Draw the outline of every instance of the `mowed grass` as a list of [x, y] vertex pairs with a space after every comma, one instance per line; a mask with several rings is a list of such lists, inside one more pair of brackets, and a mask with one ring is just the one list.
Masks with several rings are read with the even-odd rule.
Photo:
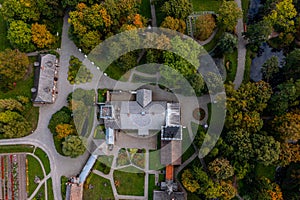
[[242, 5], [243, 16], [243, 20], [246, 24], [248, 20], [247, 21], [248, 17], [248, 11], [250, 4], [250, 0], [243, 0], [241, 1]]
[[148, 19], [151, 19], [152, 18], [151, 15], [150, 0], [143, 0], [141, 1], [140, 12], [141, 14]]
[[159, 170], [165, 168], [163, 167], [165, 166], [161, 165], [160, 160], [160, 152], [156, 150], [150, 150], [149, 153], [149, 169], [152, 170]]
[[265, 166], [262, 164], [258, 163], [255, 168], [255, 171], [256, 177], [260, 178], [265, 177], [271, 180], [272, 181], [276, 180], [275, 179], [275, 176], [276, 166], [271, 165], [267, 166]]
[[182, 158], [182, 163], [184, 162], [192, 156], [195, 152], [195, 150], [192, 144], [191, 137], [190, 139], [189, 133], [187, 128], [184, 128], [183, 130], [183, 134], [182, 149], [183, 153]]
[[27, 169], [28, 177], [27, 175], [28, 181], [28, 187], [27, 189], [28, 193], [28, 197], [34, 192], [38, 185], [39, 184], [34, 183], [35, 176], [37, 176], [42, 180], [44, 177], [41, 165], [40, 164], [37, 159], [30, 155], [28, 155], [26, 156], [27, 162]]
[[129, 166], [131, 167], [122, 168], [121, 170], [123, 171], [116, 170], [113, 175], [114, 179], [114, 180], [118, 194], [122, 195], [126, 195], [143, 196], [144, 194], [144, 188], [145, 182], [144, 184], [145, 177], [145, 173], [141, 171], [136, 168]]
[[48, 199], [50, 200], [54, 199], [53, 190], [52, 184], [52, 180], [50, 177], [47, 181], [47, 191]]
[[193, 10], [196, 11], [212, 11], [217, 12], [219, 8], [222, 3], [222, 1], [218, 0], [192, 0]]
[[21, 152], [25, 152], [32, 153], [34, 149], [34, 146], [28, 145], [7, 145], [3, 146], [0, 146], [0, 153], [10, 153]]
[[46, 174], [49, 174], [51, 170], [50, 167], [50, 163], [49, 159], [47, 155], [42, 149], [38, 148], [36, 149], [34, 154], [39, 157], [42, 162], [46, 172]]
[[254, 56], [254, 54], [255, 53], [251, 52], [251, 50], [247, 49], [246, 54], [245, 67], [243, 79], [243, 83], [248, 83], [250, 80], [250, 72], [252, 61], [252, 56]]
[[235, 79], [237, 68], [238, 62], [237, 64], [238, 58], [238, 52], [236, 49], [233, 53], [225, 55], [225, 66], [227, 62], [231, 63], [229, 64], [229, 68], [227, 70], [227, 66], [226, 69], [227, 73], [226, 82], [228, 83], [229, 81], [233, 82]]
[[[105, 200], [114, 199], [114, 197], [110, 181], [109, 180], [95, 174], [91, 173], [88, 177], [86, 182], [84, 186], [83, 199], [86, 200], [97, 200], [101, 199]], [[89, 186], [90, 185], [94, 188], [90, 189], [89, 190]]]
[[68, 182], [68, 178], [64, 176], [62, 176], [61, 179], [61, 191], [62, 199], [65, 199], [66, 191], [66, 183]]
[[45, 184], [43, 184], [38, 191], [33, 199], [38, 199], [42, 200], [45, 199]]

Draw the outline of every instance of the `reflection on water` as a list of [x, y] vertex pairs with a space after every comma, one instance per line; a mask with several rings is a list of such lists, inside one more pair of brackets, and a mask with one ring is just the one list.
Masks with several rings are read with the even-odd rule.
[[260, 81], [262, 78], [261, 68], [266, 61], [267, 60], [273, 56], [279, 57], [278, 58], [280, 65], [281, 68], [283, 66], [285, 57], [282, 50], [279, 51], [271, 47], [266, 43], [263, 43], [261, 47], [260, 48], [259, 52], [255, 58], [252, 61], [250, 73], [250, 78], [254, 81]]

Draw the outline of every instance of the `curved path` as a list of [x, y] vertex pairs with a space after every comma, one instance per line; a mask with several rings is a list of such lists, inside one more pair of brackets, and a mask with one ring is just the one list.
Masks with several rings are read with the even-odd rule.
[[[239, 21], [238, 22], [236, 28], [237, 33], [238, 37], [238, 62], [236, 74], [234, 82], [233, 81], [235, 90], [236, 89], [240, 88], [239, 87], [242, 83], [244, 75], [245, 67], [246, 48], [246, 41], [243, 37], [242, 34], [244, 31], [243, 17], [237, 20]], [[240, 9], [242, 9], [242, 7], [241, 0], [235, 0], [235, 1]]]

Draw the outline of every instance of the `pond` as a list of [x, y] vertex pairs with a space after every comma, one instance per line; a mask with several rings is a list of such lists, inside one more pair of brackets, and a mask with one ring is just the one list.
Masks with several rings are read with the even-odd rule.
[[256, 82], [261, 80], [262, 78], [261, 68], [266, 61], [273, 56], [275, 56], [277, 57], [280, 64], [280, 67], [282, 67], [284, 63], [285, 57], [282, 50], [279, 51], [271, 47], [266, 43], [263, 43], [260, 48], [259, 52], [255, 58], [252, 61], [250, 72], [250, 79]]

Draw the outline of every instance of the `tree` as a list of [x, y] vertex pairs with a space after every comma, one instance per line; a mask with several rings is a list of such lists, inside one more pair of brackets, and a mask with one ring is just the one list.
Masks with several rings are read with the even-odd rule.
[[204, 14], [206, 15], [201, 15], [196, 19], [196, 23], [195, 25], [196, 29], [194, 35], [196, 38], [197, 39], [203, 41], [207, 39], [212, 34], [214, 29], [216, 26], [215, 19], [213, 15], [209, 14]]
[[55, 39], [53, 35], [47, 30], [46, 25], [41, 25], [37, 23], [33, 24], [32, 24], [31, 28], [32, 38], [33, 43], [37, 45], [38, 48], [47, 48], [51, 47], [51, 46], [55, 41]]
[[10, 99], [12, 98], [8, 99], [0, 99], [0, 112], [4, 110], [17, 111], [22, 112], [24, 110], [24, 106], [18, 101], [14, 99]]
[[292, 0], [286, 0], [282, 1], [278, 1], [277, 5], [276, 3], [276, 8], [273, 10], [271, 12], [265, 19], [269, 21], [276, 31], [287, 33], [291, 32], [295, 32], [294, 20], [292, 20], [296, 17], [297, 13], [297, 12], [293, 4]]
[[29, 60], [26, 54], [21, 52], [18, 50], [12, 50], [6, 49], [5, 51], [1, 52], [0, 53], [0, 81], [4, 83], [5, 84], [10, 84], [19, 80], [23, 78], [27, 71], [29, 66]]
[[218, 158], [208, 164], [208, 169], [212, 175], [212, 176], [216, 177], [219, 180], [226, 179], [232, 176], [233, 176], [234, 172], [234, 168], [232, 167], [227, 159], [223, 158]]
[[220, 39], [217, 45], [217, 52], [222, 55], [225, 54], [234, 53], [232, 52], [236, 49], [237, 45], [238, 42], [237, 37], [232, 34], [228, 33], [224, 33], [223, 37]]
[[0, 112], [0, 133], [6, 138], [13, 138], [22, 137], [28, 134], [30, 130], [31, 126], [30, 124], [23, 116], [16, 112], [8, 110], [7, 110], [3, 112]]
[[293, 141], [297, 142], [300, 138], [300, 110], [298, 109], [295, 110], [291, 112], [288, 112], [285, 114], [281, 116], [276, 116], [274, 120], [273, 121], [273, 128], [275, 132], [279, 135], [279, 139], [284, 142]]
[[253, 24], [250, 24], [247, 28], [247, 32], [244, 32], [243, 34], [248, 41], [247, 47], [248, 46], [253, 52], [257, 52], [262, 44], [262, 43], [267, 41], [273, 30], [273, 29], [270, 23], [269, 24], [267, 20], [262, 20], [257, 23]]
[[17, 48], [22, 51], [28, 52], [34, 50], [34, 47], [32, 43], [31, 44], [32, 36], [31, 30], [28, 24], [22, 21], [18, 20], [11, 22], [8, 30], [7, 37], [12, 45], [13, 47]]
[[300, 145], [298, 144], [286, 143], [282, 143], [281, 145], [281, 149], [279, 157], [279, 163], [281, 166], [285, 166], [290, 165], [291, 162], [296, 163], [300, 161]]
[[32, 20], [34, 21], [38, 21], [40, 17], [40, 13], [36, 4], [36, 1], [32, 0], [23, 1], [17, 0], [7, 0], [3, 2], [1, 10], [1, 13], [3, 13], [4, 17], [7, 21], [12, 22], [16, 20], [22, 20], [26, 22], [28, 22]]
[[219, 14], [217, 18], [218, 23], [226, 30], [229, 31], [234, 31], [237, 23], [238, 19], [242, 17], [242, 10], [240, 9], [235, 1], [223, 1], [223, 2], [218, 11], [218, 15]]
[[279, 65], [278, 58], [275, 56], [273, 56], [267, 60], [263, 65], [261, 69], [261, 71], [265, 80], [268, 82], [269, 82], [269, 80], [273, 78], [273, 75], [279, 72]]
[[294, 80], [299, 79], [300, 79], [300, 67], [299, 69], [298, 65], [300, 62], [300, 49], [295, 49], [287, 55], [286, 60], [286, 64], [283, 68], [284, 73], [286, 77], [286, 79], [294, 78]]
[[56, 126], [59, 124], [69, 124], [71, 120], [71, 112], [67, 107], [63, 107], [63, 108], [54, 114], [52, 116], [49, 123], [48, 128], [50, 129], [51, 133], [56, 134]]
[[193, 193], [197, 191], [200, 187], [200, 186], [197, 181], [192, 177], [194, 177], [190, 170], [189, 169], [185, 169], [187, 170], [184, 170], [183, 175], [182, 173], [181, 180], [183, 185], [188, 191]]
[[268, 165], [273, 164], [279, 159], [280, 147], [280, 143], [276, 141], [275, 140], [272, 136], [268, 136], [261, 134], [254, 134], [251, 139], [252, 139], [253, 146], [255, 154], [254, 156], [258, 162], [260, 162], [267, 166]]
[[69, 156], [72, 158], [73, 158], [77, 157], [81, 155], [85, 152], [86, 148], [85, 147], [85, 141], [82, 137], [78, 136], [74, 136], [71, 135], [67, 136], [64, 142], [62, 142], [62, 150], [64, 155]]
[[73, 126], [74, 125], [66, 124], [58, 124], [56, 127], [56, 132], [57, 136], [56, 137], [60, 140], [65, 138], [70, 135], [72, 135], [76, 133], [76, 131]]
[[179, 19], [186, 20], [186, 19], [193, 11], [191, 2], [188, 0], [167, 0], [169, 1], [165, 1], [161, 8], [161, 11], [167, 15], [165, 16], [170, 16]]
[[186, 25], [185, 21], [181, 19], [177, 19], [169, 16], [167, 16], [161, 24], [162, 29], [163, 28], [166, 28], [174, 30], [179, 32], [184, 33], [186, 29]]

